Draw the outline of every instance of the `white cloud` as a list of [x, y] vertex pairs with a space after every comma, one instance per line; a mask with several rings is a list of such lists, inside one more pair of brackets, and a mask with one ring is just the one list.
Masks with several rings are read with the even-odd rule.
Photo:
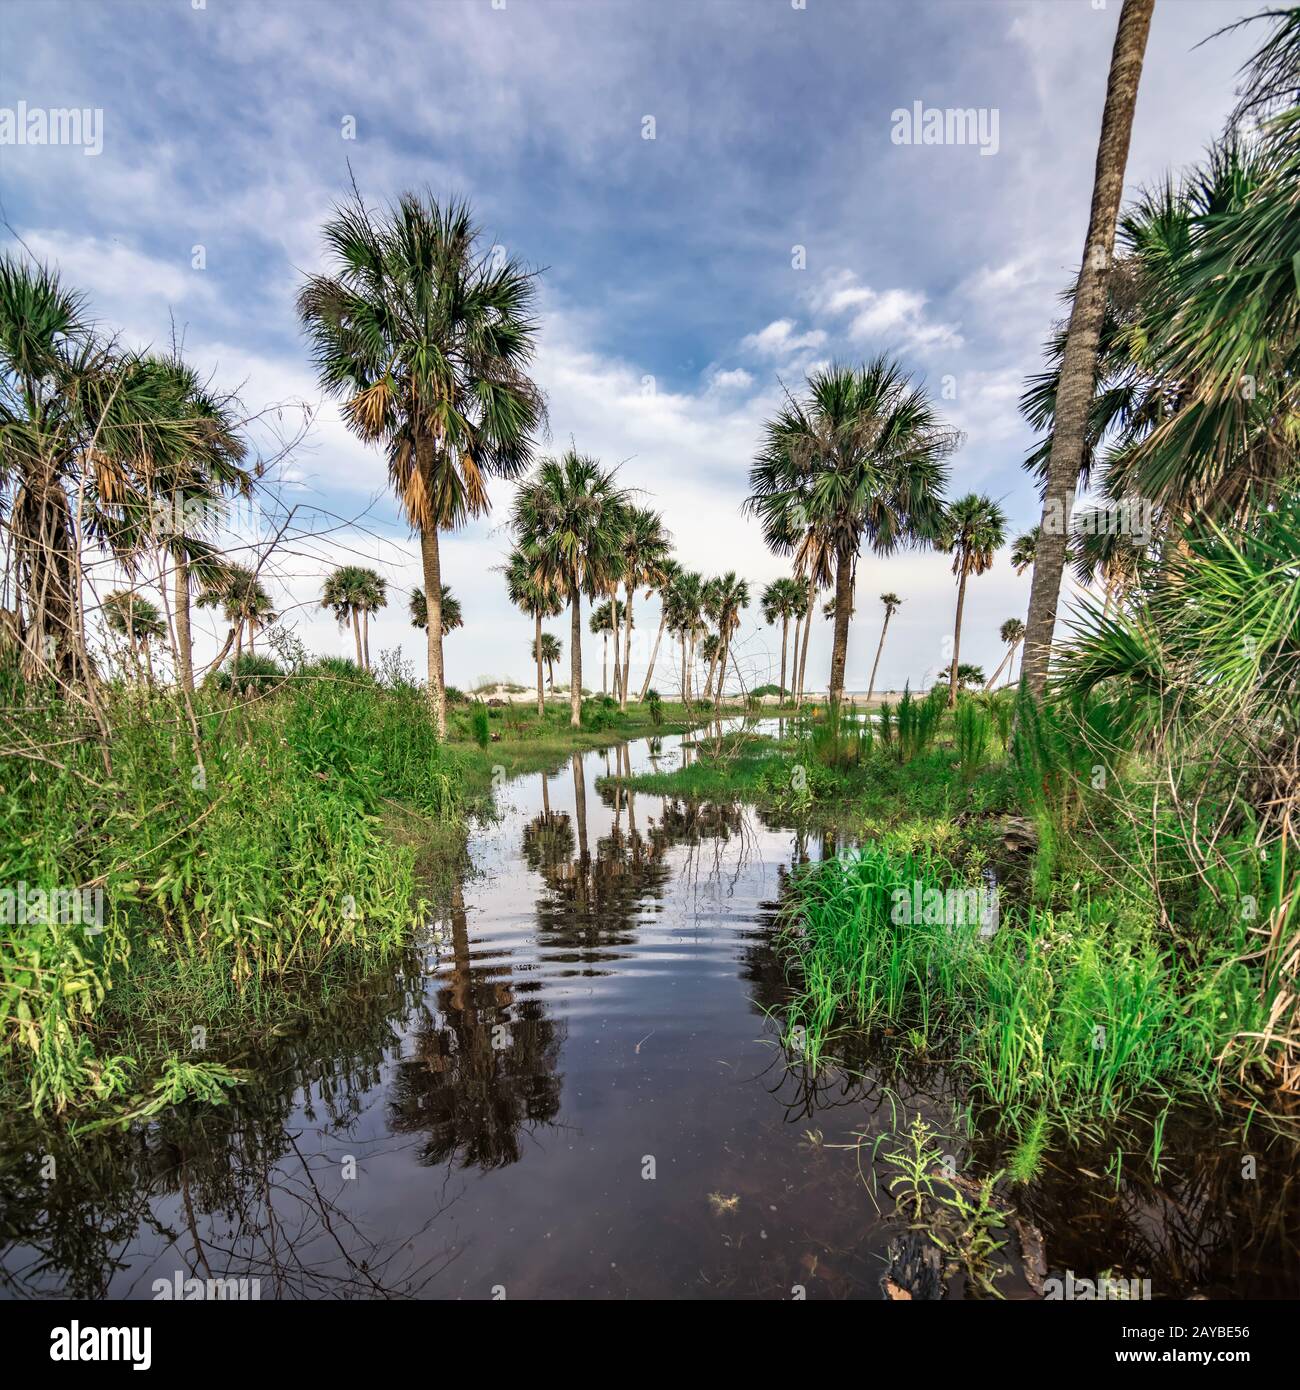
[[820, 348], [828, 338], [824, 330], [816, 329], [801, 334], [796, 332], [793, 319], [783, 318], [774, 321], [758, 332], [747, 335], [742, 341], [741, 348], [768, 358], [785, 358], [803, 350]]

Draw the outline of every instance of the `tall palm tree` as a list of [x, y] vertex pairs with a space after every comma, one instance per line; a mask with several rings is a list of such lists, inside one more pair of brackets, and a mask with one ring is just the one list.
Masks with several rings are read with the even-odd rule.
[[878, 646], [871, 673], [867, 701], [871, 700], [874, 694], [874, 686], [879, 664], [888, 627], [893, 614], [901, 604], [901, 598], [893, 592], [887, 592], [880, 595], [880, 600], [884, 608], [884, 618]]
[[386, 604], [386, 582], [375, 571], [353, 564], [333, 570], [326, 578], [322, 591], [321, 607], [331, 609], [341, 628], [351, 623], [354, 632], [357, 666], [364, 670], [369, 670], [368, 647], [368, 631], [363, 639], [362, 615]]
[[440, 533], [489, 512], [488, 479], [519, 476], [527, 467], [545, 410], [539, 391], [527, 375], [536, 337], [534, 276], [513, 258], [485, 256], [468, 205], [406, 194], [382, 215], [372, 213], [358, 197], [337, 208], [323, 229], [334, 273], [310, 277], [298, 296], [299, 314], [309, 336], [322, 388], [344, 401], [343, 418], [360, 438], [386, 448], [391, 481], [410, 526], [419, 534], [428, 605], [428, 682], [440, 737], [446, 734], [446, 700], [442, 646]]
[[764, 621], [771, 626], [780, 621], [782, 625], [782, 638], [780, 679], [781, 697], [783, 701], [786, 697], [787, 653], [790, 619], [796, 618], [796, 648], [798, 644], [798, 622], [804, 610], [805, 594], [803, 586], [792, 577], [782, 577], [770, 582], [763, 591], [760, 602]]
[[731, 654], [731, 642], [740, 622], [740, 614], [749, 605], [749, 590], [747, 581], [738, 578], [734, 572], [729, 571], [710, 582], [708, 587], [707, 604], [709, 615], [714, 621], [718, 643], [716, 651], [717, 661], [717, 678], [714, 687], [714, 698], [720, 701], [725, 685], [728, 660]]
[[581, 600], [584, 593], [592, 597], [608, 594], [612, 576], [620, 572], [623, 527], [628, 509], [627, 495], [616, 485], [613, 473], [571, 447], [562, 456], [543, 459], [537, 470], [518, 490], [511, 521], [516, 537], [536, 545], [539, 562], [551, 573], [570, 609], [570, 720], [573, 728], [581, 725], [582, 656]]
[[542, 620], [563, 612], [563, 599], [554, 576], [547, 571], [543, 556], [534, 545], [524, 542], [513, 548], [504, 568], [508, 596], [513, 605], [534, 618], [535, 627], [532, 651], [536, 667], [537, 714], [544, 715]]
[[747, 509], [759, 518], [767, 545], [779, 553], [794, 553], [796, 570], [811, 581], [834, 582], [835, 623], [829, 693], [832, 704], [842, 699], [856, 561], [864, 541], [876, 554], [886, 554], [903, 544], [933, 543], [939, 537], [947, 475], [946, 461], [959, 437], [941, 421], [924, 389], [913, 385], [899, 366], [882, 355], [857, 368], [833, 365], [809, 376], [805, 398], [790, 401], [767, 425], [765, 442], [751, 469]]
[[[449, 586], [444, 584], [441, 588], [440, 600], [441, 634], [444, 638], [453, 631], [464, 627], [461, 605]], [[412, 590], [409, 602], [409, 614], [412, 625], [418, 629], [426, 630], [428, 626], [428, 605], [424, 589], [417, 586]]]
[[662, 636], [666, 629], [669, 611], [668, 594], [673, 583], [682, 572], [681, 564], [671, 557], [665, 557], [661, 562], [657, 579], [654, 583], [647, 583], [647, 593], [657, 591], [660, 597], [661, 615], [645, 677], [639, 695], [639, 700], [643, 702], [650, 688]]
[[227, 561], [218, 576], [200, 590], [197, 600], [199, 608], [220, 608], [231, 629], [222, 648], [210, 666], [209, 671], [217, 670], [233, 645], [236, 667], [242, 657], [244, 633], [248, 633], [250, 654], [255, 653], [255, 636], [260, 629], [279, 620], [271, 599], [254, 569]]
[[165, 640], [166, 630], [161, 609], [150, 600], [127, 590], [110, 592], [103, 600], [102, 609], [105, 622], [109, 630], [125, 638], [139, 673], [139, 658], [143, 656], [150, 686], [155, 682], [150, 644]]
[[982, 574], [991, 567], [997, 549], [1005, 543], [1006, 519], [1000, 506], [990, 498], [974, 494], [968, 494], [952, 503], [948, 511], [944, 527], [942, 547], [954, 554], [953, 571], [958, 577], [958, 587], [948, 705], [955, 706], [959, 681], [959, 659], [961, 628], [967, 580], [970, 576]]
[[609, 640], [611, 635], [615, 636], [616, 648], [616, 658], [615, 681], [616, 687], [618, 680], [617, 636], [623, 615], [623, 604], [616, 600], [603, 603], [593, 608], [589, 618], [589, 628], [592, 634], [602, 638], [602, 695], [609, 695], [608, 671]]
[[562, 659], [562, 642], [551, 633], [542, 632], [537, 648], [542, 662], [546, 664], [550, 690], [554, 694], [554, 664]]
[[222, 497], [234, 493], [250, 495], [255, 474], [243, 466], [248, 447], [238, 434], [235, 404], [231, 398], [219, 397], [201, 383], [196, 373], [177, 356], [154, 360], [154, 368], [163, 377], [163, 389], [172, 399], [165, 412], [175, 427], [164, 435], [165, 447], [149, 450], [144, 480], [151, 499], [150, 539], [170, 556], [172, 573], [172, 622], [175, 627], [177, 676], [184, 691], [194, 690], [191, 612], [191, 571], [196, 571], [201, 581], [220, 563], [212, 543]]
[[691, 672], [694, 662], [695, 645], [702, 630], [704, 618], [705, 580], [699, 572], [683, 571], [677, 575], [665, 597], [668, 608], [668, 629], [680, 641], [681, 661], [681, 696], [684, 707], [689, 708], [692, 692]]
[[1066, 498], [1073, 496], [1087, 448], [1087, 435], [1096, 372], [1097, 354], [1135, 106], [1154, 0], [1123, 0], [1112, 54], [1098, 150], [1089, 223], [1062, 360], [1044, 497], [1044, 505], [1027, 618], [1022, 677], [1033, 695], [1041, 696], [1045, 687], [1068, 539]]
[[664, 529], [662, 515], [650, 509], [632, 506], [625, 517], [623, 548], [623, 578], [626, 596], [624, 622], [624, 654], [622, 680], [619, 692], [620, 708], [626, 711], [629, 687], [634, 595], [637, 587], [646, 587], [647, 597], [664, 582], [665, 574], [664, 566], [670, 559], [671, 539]]
[[[1003, 669], [1010, 661], [1014, 666], [1014, 653], [1024, 637], [1025, 627], [1022, 621], [1016, 618], [1010, 618], [1002, 623], [999, 630], [1000, 639], [1007, 645], [1007, 652], [985, 686], [986, 691], [992, 690]], [[1011, 671], [1008, 670], [1008, 684], [1010, 684]]]

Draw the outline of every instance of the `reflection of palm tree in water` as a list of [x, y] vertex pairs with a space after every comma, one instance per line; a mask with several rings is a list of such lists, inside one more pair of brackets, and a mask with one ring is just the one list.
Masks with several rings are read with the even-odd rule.
[[521, 1132], [553, 1121], [560, 1110], [561, 1078], [557, 1070], [563, 1030], [545, 1014], [540, 996], [517, 997], [507, 966], [494, 959], [476, 963], [472, 953], [462, 887], [458, 882], [452, 890], [450, 910], [453, 964], [449, 983], [437, 991], [437, 1013], [427, 1011], [417, 1035], [414, 1055], [400, 1064], [390, 1103], [390, 1119], [395, 1132], [427, 1135], [420, 1161], [430, 1164], [448, 1162], [458, 1157], [463, 1167], [499, 1168], [519, 1160]]

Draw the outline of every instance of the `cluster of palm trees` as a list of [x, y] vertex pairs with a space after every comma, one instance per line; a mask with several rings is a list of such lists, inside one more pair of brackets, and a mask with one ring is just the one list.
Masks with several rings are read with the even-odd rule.
[[[96, 329], [83, 297], [65, 286], [56, 271], [7, 253], [0, 260], [0, 503], [6, 540], [4, 637], [17, 647], [21, 671], [27, 679], [50, 680], [100, 718], [87, 618], [98, 612], [109, 631], [125, 637], [130, 650], [152, 668], [151, 647], [170, 644], [179, 689], [187, 696], [195, 688], [190, 622], [194, 583], [204, 603], [226, 595], [245, 629], [270, 607], [247, 592], [246, 572], [216, 548], [215, 539], [229, 498], [250, 492], [258, 469], [248, 464], [237, 402], [213, 391], [179, 355], [128, 351]], [[95, 601], [84, 563], [87, 548], [108, 555], [128, 586]], [[138, 591], [152, 588], [158, 603]]]

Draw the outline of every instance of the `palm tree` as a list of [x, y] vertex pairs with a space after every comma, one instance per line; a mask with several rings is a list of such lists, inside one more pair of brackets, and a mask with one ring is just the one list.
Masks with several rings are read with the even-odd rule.
[[[1002, 623], [999, 630], [1000, 637], [1008, 649], [1002, 660], [985, 686], [986, 691], [992, 690], [1003, 669], [1010, 663], [1014, 664], [1014, 654], [1024, 636], [1025, 628], [1023, 622], [1016, 618], [1010, 618]], [[1011, 671], [1008, 670], [1008, 684], [1010, 684]]]
[[164, 640], [166, 629], [161, 609], [151, 601], [130, 591], [114, 591], [106, 596], [101, 605], [106, 627], [125, 638], [139, 672], [139, 657], [144, 656], [149, 684], [155, 683], [150, 644]]
[[541, 395], [526, 373], [535, 349], [535, 278], [513, 258], [484, 256], [468, 205], [454, 200], [445, 204], [407, 193], [381, 217], [370, 213], [358, 196], [336, 209], [323, 230], [335, 273], [310, 277], [298, 296], [298, 311], [308, 334], [322, 388], [344, 401], [343, 417], [360, 439], [386, 447], [390, 478], [410, 526], [419, 534], [429, 614], [427, 623], [429, 692], [441, 738], [446, 732], [446, 703], [442, 643], [440, 533], [489, 512], [488, 479], [521, 475], [531, 459], [534, 433], [545, 419]]
[[1034, 564], [1040, 530], [1039, 526], [1035, 526], [1028, 531], [1021, 534], [1013, 541], [1010, 554], [1010, 561], [1017, 575], [1021, 575]]
[[880, 600], [884, 608], [884, 618], [876, 655], [873, 664], [867, 697], [868, 702], [872, 699], [874, 692], [874, 685], [888, 627], [893, 614], [901, 604], [901, 598], [893, 592], [887, 592], [880, 595]]
[[1068, 538], [1065, 499], [1073, 495], [1087, 448], [1087, 434], [1096, 374], [1098, 345], [1106, 304], [1106, 294], [1137, 93], [1154, 0], [1123, 0], [1111, 61], [1096, 166], [1090, 218], [1056, 393], [1052, 439], [1027, 622], [1022, 677], [1033, 695], [1040, 698], [1045, 687]]
[[991, 567], [996, 550], [1005, 543], [1006, 518], [999, 505], [987, 496], [968, 494], [952, 503], [945, 521], [942, 547], [954, 554], [953, 571], [958, 577], [958, 590], [948, 704], [950, 709], [955, 705], [959, 680], [959, 658], [961, 627], [967, 579], [972, 575], [982, 574]]
[[645, 677], [638, 699], [644, 702], [652, 680], [662, 635], [667, 626], [669, 607], [667, 596], [671, 586], [682, 572], [681, 565], [674, 559], [666, 557], [660, 562], [658, 578], [654, 583], [647, 585], [647, 593], [657, 590], [660, 596], [661, 616]]
[[[715, 625], [718, 640], [716, 648], [717, 678], [713, 690], [713, 699], [721, 700], [726, 678], [726, 672], [732, 638], [740, 623], [740, 614], [749, 604], [749, 584], [730, 571], [709, 582], [707, 587], [706, 608]], [[706, 684], [706, 699], [710, 693]]]
[[504, 568], [508, 596], [513, 605], [533, 617], [535, 626], [532, 651], [536, 667], [537, 712], [540, 717], [545, 713], [543, 684], [542, 619], [556, 616], [563, 611], [563, 599], [553, 577], [547, 573], [543, 557], [534, 546], [522, 542], [513, 549]]
[[258, 630], [279, 620], [269, 596], [253, 569], [228, 561], [217, 576], [200, 590], [197, 600], [199, 608], [220, 608], [232, 628], [221, 650], [208, 669], [215, 672], [234, 645], [236, 668], [242, 656], [244, 632], [249, 634], [249, 654], [255, 653], [255, 637]]
[[553, 634], [542, 632], [538, 646], [540, 657], [547, 667], [549, 687], [554, 694], [554, 664], [562, 659], [562, 643]]
[[611, 634], [616, 638], [616, 659], [615, 682], [617, 687], [618, 675], [617, 636], [623, 616], [623, 604], [615, 600], [605, 602], [593, 608], [589, 620], [589, 628], [592, 634], [603, 638], [602, 679], [602, 695], [609, 695], [608, 676], [608, 664], [609, 642]]
[[697, 572], [683, 571], [677, 575], [665, 596], [668, 612], [668, 630], [680, 640], [681, 656], [681, 696], [684, 707], [689, 708], [692, 693], [691, 670], [694, 663], [695, 645], [703, 625], [705, 582], [703, 576]]
[[761, 520], [766, 544], [779, 553], [793, 553], [797, 572], [813, 582], [834, 582], [835, 622], [829, 697], [834, 704], [842, 699], [856, 561], [864, 540], [876, 554], [887, 554], [902, 544], [932, 543], [939, 535], [947, 473], [945, 462], [959, 438], [942, 423], [924, 390], [912, 384], [898, 365], [880, 356], [856, 369], [836, 364], [810, 375], [806, 397], [791, 401], [767, 425], [765, 442], [751, 469], [747, 509]]
[[[358, 668], [369, 671], [368, 644], [368, 613], [386, 604], [386, 582], [374, 571], [360, 566], [351, 565], [338, 568], [327, 576], [322, 592], [321, 607], [331, 609], [341, 628], [351, 622], [354, 633]], [[367, 629], [363, 639], [362, 614], [366, 615]]]
[[571, 663], [570, 714], [572, 728], [581, 726], [581, 597], [585, 593], [592, 597], [609, 593], [613, 576], [619, 572], [623, 527], [628, 508], [626, 494], [616, 486], [613, 473], [571, 447], [563, 456], [543, 459], [536, 473], [518, 490], [511, 521], [517, 540], [531, 542], [547, 574], [554, 575], [558, 590], [571, 607], [570, 656]]
[[[449, 586], [442, 584], [440, 599], [441, 631], [444, 638], [453, 631], [463, 627], [463, 619], [460, 605]], [[424, 589], [417, 586], [412, 590], [409, 602], [409, 614], [412, 625], [418, 629], [426, 630], [428, 625], [428, 605]]]
[[628, 699], [634, 595], [636, 588], [644, 586], [647, 590], [646, 598], [665, 581], [664, 565], [670, 560], [671, 539], [664, 529], [662, 515], [647, 508], [631, 507], [624, 522], [623, 556], [623, 580], [625, 587], [624, 652], [622, 680], [619, 695], [621, 709], [626, 710]]
[[763, 591], [760, 602], [764, 621], [771, 626], [779, 620], [782, 625], [782, 638], [780, 684], [782, 701], [786, 698], [787, 652], [790, 618], [796, 618], [796, 649], [798, 644], [798, 623], [804, 611], [805, 595], [803, 586], [796, 580], [790, 577], [781, 577], [769, 583]]

